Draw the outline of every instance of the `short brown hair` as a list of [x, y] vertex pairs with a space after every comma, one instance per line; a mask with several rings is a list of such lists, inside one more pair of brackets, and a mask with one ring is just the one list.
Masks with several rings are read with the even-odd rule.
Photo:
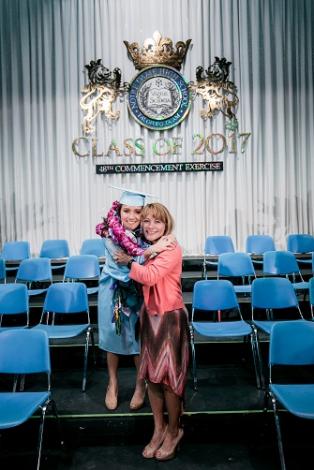
[[141, 217], [142, 221], [149, 215], [165, 223], [165, 231], [164, 235], [167, 235], [171, 233], [174, 227], [174, 221], [168, 209], [163, 205], [159, 203], [152, 203], [145, 205], [141, 214]]

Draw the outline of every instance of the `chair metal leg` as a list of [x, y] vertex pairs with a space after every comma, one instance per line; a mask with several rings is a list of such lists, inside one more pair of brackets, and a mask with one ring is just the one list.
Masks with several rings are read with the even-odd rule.
[[46, 412], [49, 401], [41, 408], [42, 410], [41, 420], [39, 428], [38, 444], [38, 448], [37, 455], [38, 455], [37, 459], [37, 463], [36, 470], [39, 470], [40, 468], [41, 459], [42, 449], [43, 438], [44, 426]]
[[263, 411], [265, 414], [266, 415], [268, 411], [269, 406], [268, 405], [270, 396], [268, 390], [265, 390], [264, 393], [264, 400]]
[[91, 327], [89, 327], [86, 332], [85, 348], [84, 355], [83, 377], [82, 386], [82, 392], [85, 392], [86, 390], [87, 375], [88, 359], [89, 343], [91, 331]]
[[194, 341], [194, 333], [193, 328], [190, 324], [190, 338], [192, 357], [192, 368], [193, 384], [193, 388], [196, 392], [197, 390], [197, 385], [196, 366], [195, 348]]
[[52, 411], [56, 419], [58, 431], [58, 434], [60, 443], [60, 447], [63, 447], [64, 443], [61, 426], [60, 419], [58, 413], [58, 412], [55, 401], [54, 400], [50, 400], [50, 404], [52, 409]]
[[206, 281], [207, 279], [207, 269], [205, 259], [203, 262], [203, 277]]
[[254, 368], [256, 380], [256, 385], [258, 389], [261, 389], [261, 377], [258, 365], [257, 355], [256, 348], [256, 343], [254, 335], [254, 333], [253, 332], [250, 336], [250, 340], [252, 352]]
[[22, 391], [24, 390], [25, 384], [25, 374], [23, 374], [20, 379], [20, 385], [19, 390]]
[[285, 460], [284, 455], [282, 439], [280, 424], [279, 418], [277, 410], [277, 406], [275, 397], [270, 393], [274, 415], [277, 438], [279, 454], [280, 458], [281, 470], [286, 470]]
[[94, 366], [95, 368], [97, 364], [96, 357], [96, 352], [94, 337], [94, 332], [92, 327], [90, 333], [92, 346], [93, 356], [93, 360]]
[[61, 448], [64, 444], [62, 437], [60, 421], [55, 402], [54, 401], [49, 399], [42, 407], [41, 409], [42, 411], [41, 420], [39, 428], [38, 440], [37, 461], [36, 470], [40, 470], [42, 451], [44, 430], [45, 418], [48, 407], [50, 405], [55, 416], [57, 423], [59, 439], [60, 439], [60, 446]]
[[260, 348], [258, 338], [258, 333], [256, 328], [253, 324], [252, 326], [253, 330], [254, 339], [258, 368], [260, 376], [260, 385], [263, 390], [265, 390], [265, 377], [263, 371], [263, 365], [262, 361]]

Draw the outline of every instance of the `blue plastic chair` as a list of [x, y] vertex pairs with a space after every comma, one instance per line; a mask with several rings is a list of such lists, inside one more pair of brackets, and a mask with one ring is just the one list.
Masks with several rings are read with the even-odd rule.
[[272, 236], [268, 235], [248, 235], [246, 241], [246, 252], [251, 254], [254, 255], [260, 255], [262, 254], [266, 251], [274, 251], [276, 250], [274, 241]]
[[[57, 239], [53, 240], [45, 240], [42, 244], [39, 256], [49, 258], [55, 260], [67, 258], [70, 256], [70, 252], [69, 247], [67, 240], [61, 239]], [[52, 264], [52, 269], [59, 269], [64, 267], [66, 263], [58, 264]]]
[[[263, 274], [265, 275], [284, 276], [291, 280], [295, 289], [301, 291], [307, 291], [309, 286], [308, 287], [308, 282], [305, 282], [300, 271], [297, 261], [295, 257], [291, 252], [287, 251], [270, 251], [264, 253], [263, 258]], [[298, 278], [300, 281], [296, 282]]]
[[314, 420], [314, 379], [312, 383], [278, 383], [273, 370], [273, 366], [292, 366], [294, 374], [296, 366], [305, 366], [314, 365], [314, 324], [311, 322], [301, 322], [297, 323], [283, 322], [273, 326], [270, 338], [269, 357], [269, 395], [271, 399], [274, 415], [281, 466], [282, 470], [286, 469], [279, 417], [278, 415], [277, 402], [289, 412], [297, 417]]
[[4, 282], [5, 284], [6, 280], [6, 275], [5, 262], [3, 258], [0, 258], [0, 282]]
[[[258, 388], [260, 387], [260, 374], [257, 368], [257, 352], [256, 333], [252, 327], [248, 323], [243, 320], [234, 288], [231, 282], [227, 280], [204, 280], [195, 282], [193, 293], [192, 304], [191, 339], [192, 361], [193, 382], [195, 391], [197, 388], [196, 363], [195, 344], [194, 338], [195, 332], [208, 338], [227, 338], [234, 337], [246, 339], [249, 338], [251, 343], [256, 380]], [[234, 310], [236, 311], [239, 319], [234, 321], [223, 321], [221, 312], [225, 310]], [[209, 318], [209, 321], [195, 321], [194, 317], [197, 310], [205, 311]], [[215, 321], [215, 316], [217, 312], [219, 321]]]
[[[48, 289], [45, 299], [43, 310], [39, 324], [33, 327], [33, 329], [45, 331], [50, 339], [56, 340], [74, 338], [79, 336], [85, 333], [85, 347], [83, 371], [82, 390], [84, 393], [86, 389], [88, 357], [90, 337], [94, 348], [94, 341], [93, 330], [90, 323], [87, 289], [85, 284], [80, 282], [74, 283], [60, 283], [52, 284]], [[69, 321], [69, 315], [77, 314], [82, 312], [86, 317], [86, 323], [82, 324], [70, 324], [65, 321], [62, 324], [62, 316], [66, 316]]]
[[311, 312], [312, 320], [314, 320], [314, 277], [312, 277], [309, 281], [309, 299]]
[[[286, 278], [275, 277], [269, 278], [261, 278], [255, 279], [252, 283], [251, 300], [252, 320], [256, 327], [269, 335], [274, 324], [285, 319], [283, 316], [287, 309], [294, 309], [300, 318], [296, 321], [304, 320], [292, 283]], [[266, 320], [257, 320], [254, 318], [257, 309], [265, 311], [267, 318]], [[281, 320], [274, 320], [274, 310], [278, 311]]]
[[[291, 234], [287, 236], [287, 250], [295, 254], [298, 262], [302, 264], [308, 265], [312, 264], [312, 272], [313, 270], [314, 248], [314, 236], [307, 234]], [[305, 254], [307, 253], [312, 253], [312, 259], [300, 259], [297, 254]]]
[[28, 295], [38, 295], [42, 294], [46, 292], [48, 288], [32, 288], [33, 284], [38, 282], [52, 284], [52, 274], [51, 263], [49, 258], [30, 258], [22, 261], [19, 266], [16, 277], [16, 282], [19, 283], [23, 282], [26, 283], [28, 290]]
[[[265, 382], [259, 344], [259, 333], [260, 331], [269, 336], [274, 325], [279, 322], [286, 321], [297, 323], [304, 320], [292, 283], [287, 278], [274, 277], [270, 278], [258, 278], [252, 282], [251, 300], [252, 322], [257, 329], [257, 355], [259, 363], [259, 369], [261, 372], [262, 382], [263, 386]], [[257, 310], [266, 314], [266, 319], [258, 321], [255, 317]], [[292, 310], [297, 313], [297, 319], [288, 319], [288, 312]], [[277, 319], [273, 318], [276, 311]]]
[[253, 263], [258, 264], [262, 264], [264, 260], [260, 259], [256, 259], [253, 257], [263, 255], [267, 251], [275, 251], [276, 249], [274, 241], [272, 236], [268, 235], [248, 235], [246, 241], [246, 252], [250, 254], [252, 258]]
[[314, 236], [309, 234], [291, 234], [287, 236], [287, 247], [288, 251], [299, 254], [301, 253], [305, 253], [314, 252]]
[[209, 259], [206, 257], [211, 256], [215, 258], [220, 254], [225, 253], [234, 252], [234, 245], [231, 236], [208, 236], [206, 239], [204, 248], [203, 271], [203, 277], [207, 280], [207, 266], [217, 266], [218, 261]]
[[16, 241], [12, 242], [6, 242], [3, 244], [3, 248], [2, 253], [1, 255], [4, 260], [9, 261], [20, 261], [24, 259], [26, 259], [30, 257], [30, 245], [28, 241]]
[[251, 284], [252, 280], [256, 278], [254, 267], [252, 261], [250, 257], [247, 253], [237, 252], [235, 253], [226, 253], [219, 255], [218, 261], [217, 274], [218, 278], [224, 277], [233, 278], [241, 278], [242, 282], [242, 285], [234, 285], [235, 292], [238, 294], [250, 294], [251, 290]]
[[[7, 284], [0, 284], [0, 331], [1, 333], [7, 330], [29, 327], [29, 300], [26, 285], [22, 284], [17, 284], [9, 283]], [[16, 316], [20, 317], [22, 314], [25, 318], [25, 323], [22, 327], [13, 325], [6, 327], [2, 326], [2, 321], [4, 316], [16, 317]]]
[[97, 239], [85, 239], [82, 244], [80, 251], [80, 254], [83, 255], [90, 254], [95, 255], [98, 257], [105, 257], [105, 247], [104, 240], [99, 238]]
[[[100, 270], [98, 258], [96, 255], [78, 255], [69, 257], [66, 264], [64, 274], [64, 281], [95, 280], [98, 282], [100, 274]], [[96, 287], [88, 287], [87, 290], [88, 294], [94, 294], [98, 292], [98, 286]]]
[[[38, 441], [38, 452], [36, 469], [40, 469], [45, 418], [48, 407], [50, 407], [58, 420], [58, 417], [55, 402], [51, 399], [50, 388], [50, 375], [51, 371], [48, 338], [45, 332], [39, 331], [30, 330], [14, 330], [3, 332], [0, 336], [0, 373], [14, 375], [13, 392], [0, 392], [0, 429], [3, 430], [19, 426], [25, 422], [39, 410], [41, 414], [41, 420], [39, 428]], [[47, 374], [47, 387], [42, 391], [17, 391], [19, 379], [21, 380], [20, 384], [24, 383], [26, 374], [36, 374], [43, 373]]]
[[[15, 241], [13, 242], [6, 242], [3, 244], [3, 248], [1, 256], [5, 261], [6, 265], [6, 271], [12, 271], [17, 270], [17, 267], [22, 260], [30, 258], [31, 254], [30, 253], [30, 245], [28, 241]], [[8, 266], [8, 262], [13, 264], [16, 266]]]

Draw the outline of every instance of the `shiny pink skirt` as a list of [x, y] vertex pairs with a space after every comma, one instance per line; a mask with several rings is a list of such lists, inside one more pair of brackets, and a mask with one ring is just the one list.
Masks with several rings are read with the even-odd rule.
[[153, 383], [166, 385], [177, 395], [182, 398], [187, 378], [189, 359], [189, 336], [188, 316], [186, 310], [182, 309], [167, 312], [163, 315], [149, 315], [144, 308], [141, 313], [141, 324], [140, 328], [141, 348], [140, 358], [139, 377]]

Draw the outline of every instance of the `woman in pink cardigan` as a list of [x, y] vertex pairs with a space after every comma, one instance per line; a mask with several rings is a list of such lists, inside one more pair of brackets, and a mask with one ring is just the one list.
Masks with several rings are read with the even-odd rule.
[[[159, 460], [169, 460], [175, 456], [176, 448], [183, 435], [183, 430], [180, 426], [180, 418], [182, 411], [182, 401], [187, 375], [189, 352], [189, 339], [188, 316], [183, 302], [181, 284], [182, 258], [182, 250], [176, 242], [173, 247], [151, 258], [143, 265], [138, 264], [129, 256], [122, 253], [117, 255], [116, 261], [130, 266], [130, 278], [143, 285], [144, 305], [141, 312], [141, 346], [139, 376], [147, 381], [149, 398], [153, 413], [154, 421], [154, 432], [150, 441], [143, 451], [143, 457], [148, 458], [155, 458]], [[145, 206], [142, 212], [142, 227], [146, 240], [152, 244], [152, 254], [154, 245], [162, 236], [172, 233], [173, 219], [166, 207], [158, 203], [153, 203]], [[165, 422], [164, 411], [164, 405], [168, 413], [168, 423]]]

